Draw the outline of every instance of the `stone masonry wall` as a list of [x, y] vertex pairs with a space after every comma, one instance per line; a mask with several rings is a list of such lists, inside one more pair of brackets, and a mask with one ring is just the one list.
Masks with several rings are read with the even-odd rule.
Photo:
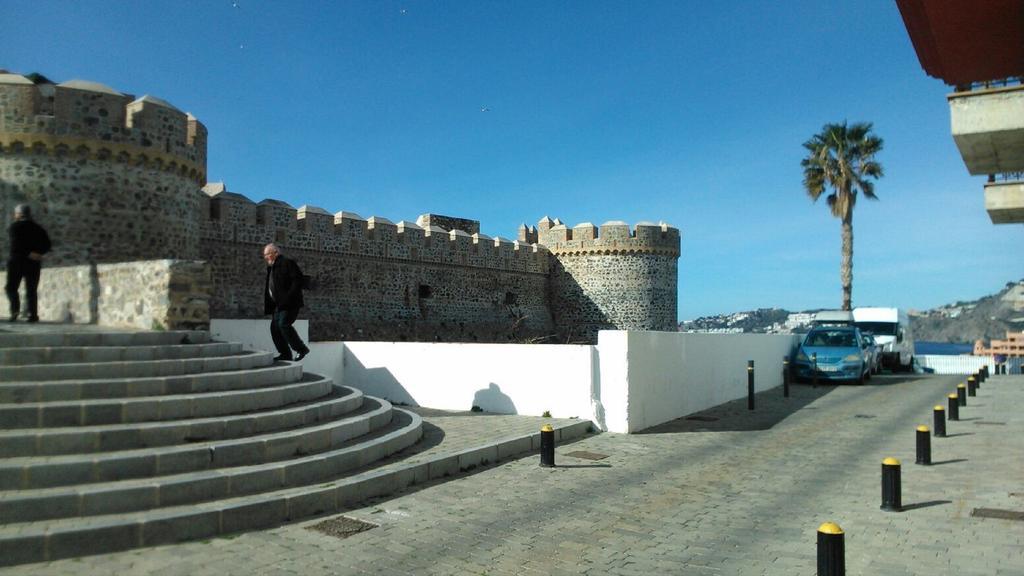
[[570, 228], [545, 218], [536, 229], [521, 228], [520, 235], [534, 235], [551, 250], [552, 260], [550, 286], [552, 313], [561, 340], [569, 342], [594, 342], [599, 330], [644, 330], [677, 331], [677, 267], [680, 239], [678, 229], [664, 224], [638, 223], [632, 231], [625, 222], [613, 221], [597, 227], [587, 222]]
[[228, 192], [219, 184], [208, 185], [207, 193], [211, 195], [210, 218], [202, 227], [201, 257], [211, 262], [213, 282], [211, 305], [214, 318], [249, 318], [262, 316], [265, 267], [261, 259], [261, 247], [272, 241], [299, 263], [304, 273], [315, 278], [315, 289], [304, 292], [306, 305], [299, 317], [310, 318], [310, 339], [494, 342], [525, 341], [554, 335], [547, 290], [549, 254], [542, 248], [434, 226], [423, 228], [406, 220], [397, 224], [375, 216], [367, 220], [351, 213], [340, 212], [335, 215], [309, 205], [296, 209], [273, 199], [256, 204], [241, 195]]
[[[194, 259], [198, 254], [198, 232], [204, 198], [199, 188], [205, 179], [206, 130], [198, 120], [151, 96], [136, 99], [99, 84], [75, 81], [58, 84], [36, 84], [17, 74], [0, 74], [0, 209], [7, 223], [16, 204], [26, 202], [33, 206], [35, 219], [49, 231], [54, 247], [46, 261], [51, 265], [128, 261], [162, 258]], [[0, 237], [0, 252], [7, 253], [7, 236]]]
[[[144, 329], [207, 329], [209, 325], [209, 296], [211, 285], [209, 265], [202, 261], [158, 260], [107, 264], [51, 267], [44, 265], [39, 286], [39, 317], [43, 321], [99, 324], [105, 326]], [[6, 279], [6, 272], [0, 272], [0, 283]], [[22, 305], [25, 306], [24, 289], [22, 284]]]

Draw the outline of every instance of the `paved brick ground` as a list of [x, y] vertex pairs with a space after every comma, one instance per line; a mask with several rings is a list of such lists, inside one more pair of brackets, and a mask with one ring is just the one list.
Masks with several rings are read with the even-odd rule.
[[[639, 435], [598, 434], [557, 449], [558, 468], [539, 468], [535, 455], [365, 505], [345, 515], [378, 525], [342, 540], [307, 528], [321, 519], [226, 538], [0, 570], [0, 574], [477, 574], [670, 574], [707, 575], [815, 574], [815, 528], [824, 521], [835, 521], [846, 530], [847, 566], [850, 575], [1024, 575], [1024, 522], [971, 517], [974, 507], [1024, 510], [1024, 376], [992, 377], [962, 411], [963, 421], [949, 424], [950, 438], [932, 440], [934, 466], [914, 466], [915, 426], [931, 423], [931, 411], [960, 380], [949, 376], [908, 377], [884, 376], [863, 387], [794, 387], [793, 397], [784, 401], [779, 390], [762, 393], [755, 413], [747, 413], [745, 401], [727, 404]], [[518, 417], [440, 415], [436, 421], [448, 441], [483, 435]], [[880, 461], [889, 455], [902, 460], [904, 513], [880, 512]], [[577, 450], [608, 455], [600, 461], [567, 456]]]

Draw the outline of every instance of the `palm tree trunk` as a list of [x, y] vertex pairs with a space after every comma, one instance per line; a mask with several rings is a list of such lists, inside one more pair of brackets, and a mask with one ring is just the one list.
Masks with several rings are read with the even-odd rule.
[[842, 253], [841, 258], [841, 281], [843, 294], [842, 299], [842, 309], [847, 311], [852, 310], [852, 279], [853, 257], [853, 246], [852, 209], [848, 209], [842, 220], [841, 229], [841, 236], [842, 242], [841, 249]]

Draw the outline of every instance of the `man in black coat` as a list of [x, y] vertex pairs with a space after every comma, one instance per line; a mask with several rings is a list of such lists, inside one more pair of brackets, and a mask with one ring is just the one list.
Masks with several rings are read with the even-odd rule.
[[39, 321], [37, 306], [37, 289], [40, 277], [42, 256], [51, 249], [51, 242], [45, 230], [32, 219], [30, 207], [26, 204], [20, 204], [15, 207], [14, 221], [9, 228], [10, 255], [7, 265], [7, 275], [5, 289], [10, 307], [10, 322], [17, 321], [20, 310], [19, 288], [21, 281], [25, 279], [29, 323]]
[[279, 353], [275, 360], [293, 360], [292, 350], [296, 351], [295, 361], [300, 361], [309, 353], [309, 349], [302, 341], [293, 326], [300, 308], [304, 305], [302, 293], [303, 276], [297, 263], [283, 255], [275, 244], [269, 244], [264, 247], [263, 257], [267, 265], [267, 272], [264, 293], [264, 314], [272, 314], [271, 333], [276, 348]]

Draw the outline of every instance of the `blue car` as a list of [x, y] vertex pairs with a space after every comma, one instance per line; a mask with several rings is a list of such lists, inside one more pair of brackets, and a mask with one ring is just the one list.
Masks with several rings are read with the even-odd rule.
[[853, 381], [861, 384], [871, 376], [870, 352], [863, 337], [856, 327], [848, 326], [814, 327], [805, 337], [799, 347], [795, 358], [794, 367], [797, 378], [801, 380], [812, 380], [816, 373], [819, 380], [838, 380]]

